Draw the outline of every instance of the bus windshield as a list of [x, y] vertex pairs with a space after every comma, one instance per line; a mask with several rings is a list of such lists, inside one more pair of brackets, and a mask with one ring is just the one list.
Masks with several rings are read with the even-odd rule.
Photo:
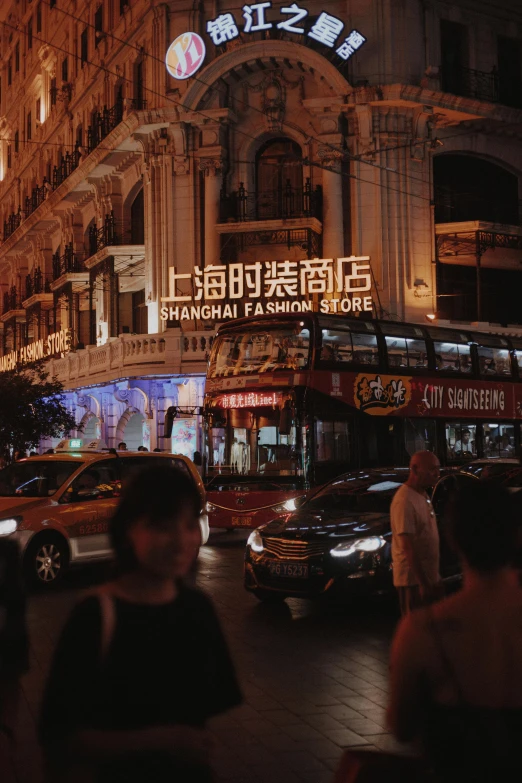
[[296, 427], [293, 423], [288, 434], [282, 434], [280, 430], [280, 410], [266, 407], [253, 409], [230, 409], [213, 415], [208, 431], [208, 478], [220, 475], [225, 475], [275, 477], [300, 475], [300, 461], [296, 444]]
[[214, 378], [251, 373], [260, 373], [284, 370], [298, 370], [308, 368], [310, 351], [310, 333], [308, 328], [303, 328], [299, 322], [294, 325], [278, 325], [273, 328], [257, 328], [253, 326], [249, 329], [223, 334], [216, 338], [211, 355], [208, 376]]

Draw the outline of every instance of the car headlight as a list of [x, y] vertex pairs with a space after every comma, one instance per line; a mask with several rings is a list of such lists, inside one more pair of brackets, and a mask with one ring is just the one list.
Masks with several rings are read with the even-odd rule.
[[256, 553], [260, 553], [264, 550], [264, 546], [262, 538], [260, 534], [256, 529], [250, 535], [247, 541], [247, 545]]
[[0, 522], [0, 536], [8, 536], [12, 534], [17, 530], [18, 526], [21, 521], [21, 517], [1, 519]]
[[291, 498], [281, 503], [276, 505], [272, 507], [272, 510], [278, 513], [291, 512], [298, 510], [295, 502], [297, 498]]
[[216, 506], [210, 502], [208, 500], [206, 503], [205, 509], [207, 513], [210, 513], [216, 510]]
[[338, 544], [337, 546], [330, 550], [330, 554], [335, 557], [347, 557], [358, 551], [369, 552], [374, 552], [383, 547], [386, 542], [384, 538], [375, 536], [366, 538], [358, 539], [354, 541], [348, 541]]

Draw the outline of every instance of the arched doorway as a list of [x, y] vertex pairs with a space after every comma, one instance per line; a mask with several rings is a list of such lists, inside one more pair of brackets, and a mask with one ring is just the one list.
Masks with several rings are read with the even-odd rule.
[[258, 219], [290, 217], [302, 211], [303, 175], [302, 151], [297, 143], [287, 138], [281, 138], [268, 141], [259, 150], [256, 156], [256, 191], [257, 213]]
[[101, 423], [98, 417], [94, 415], [89, 418], [81, 435], [85, 441], [96, 440], [101, 438]]
[[454, 154], [440, 154], [433, 159], [433, 171], [435, 195], [435, 219], [437, 223], [473, 221], [480, 220], [507, 224], [518, 225], [518, 178], [502, 167], [494, 163], [472, 155]]
[[139, 446], [145, 445], [149, 449], [149, 443], [143, 441], [147, 440], [145, 430], [145, 418], [143, 414], [136, 412], [129, 419], [125, 427], [123, 434], [122, 439], [127, 445], [128, 450], [137, 450]]

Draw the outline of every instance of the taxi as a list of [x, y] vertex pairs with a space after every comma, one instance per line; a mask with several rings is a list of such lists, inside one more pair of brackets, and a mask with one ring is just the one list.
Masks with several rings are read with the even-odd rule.
[[0, 471], [0, 536], [11, 536], [17, 540], [20, 546], [25, 574], [29, 581], [48, 587], [59, 580], [70, 566], [88, 562], [94, 562], [112, 558], [112, 552], [108, 533], [109, 521], [117, 505], [122, 487], [137, 472], [145, 468], [167, 464], [183, 471], [192, 478], [201, 496], [201, 508], [200, 521], [202, 544], [207, 542], [209, 534], [208, 518], [205, 509], [205, 489], [196, 467], [188, 457], [160, 452], [138, 452], [110, 450], [99, 440], [84, 443], [81, 439], [68, 439], [61, 442], [53, 454], [31, 457], [12, 464]]

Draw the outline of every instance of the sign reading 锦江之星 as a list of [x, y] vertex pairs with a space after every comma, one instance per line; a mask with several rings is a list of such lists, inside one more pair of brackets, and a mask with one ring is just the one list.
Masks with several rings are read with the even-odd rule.
[[[316, 259], [295, 261], [273, 261], [212, 265], [202, 268], [196, 266], [193, 273], [178, 274], [173, 266], [169, 271], [169, 295], [161, 298], [161, 302], [168, 302], [174, 305], [161, 308], [161, 320], [214, 320], [263, 315], [267, 313], [312, 312], [318, 309], [324, 313], [371, 312], [373, 305], [371, 294], [371, 273], [368, 256], [360, 257], [351, 256], [343, 258]], [[192, 294], [180, 292], [180, 281], [190, 285]]]
[[17, 366], [26, 364], [58, 354], [66, 353], [70, 350], [71, 334], [69, 328], [55, 333], [50, 334], [46, 339], [40, 339], [21, 348], [10, 352], [0, 358], [0, 372], [16, 369]]
[[[246, 34], [275, 29], [301, 36], [306, 36], [334, 50], [340, 58], [346, 61], [365, 43], [366, 39], [359, 31], [352, 29], [349, 34], [343, 37], [345, 25], [341, 19], [324, 11], [320, 13], [312, 25], [304, 25], [309, 14], [308, 10], [295, 2], [279, 9], [280, 18], [278, 22], [269, 20], [267, 12], [272, 9], [273, 2], [248, 3], [242, 7], [243, 24], [242, 32]], [[216, 46], [222, 45], [240, 36], [240, 28], [231, 12], [221, 14], [214, 19], [207, 22], [207, 32]]]
[[[215, 46], [223, 46], [237, 38], [242, 34], [251, 34], [275, 29], [317, 42], [330, 49], [343, 61], [348, 61], [367, 40], [358, 30], [352, 29], [348, 32], [342, 19], [323, 11], [311, 22], [308, 9], [296, 2], [279, 8], [279, 18], [273, 19], [273, 3], [268, 1], [242, 5], [242, 21], [238, 22], [232, 12], [224, 12], [207, 22], [206, 31]], [[170, 75], [179, 80], [184, 80], [194, 75], [203, 65], [206, 53], [205, 43], [199, 35], [193, 32], [186, 32], [177, 37], [169, 47], [166, 58], [166, 65]]]

